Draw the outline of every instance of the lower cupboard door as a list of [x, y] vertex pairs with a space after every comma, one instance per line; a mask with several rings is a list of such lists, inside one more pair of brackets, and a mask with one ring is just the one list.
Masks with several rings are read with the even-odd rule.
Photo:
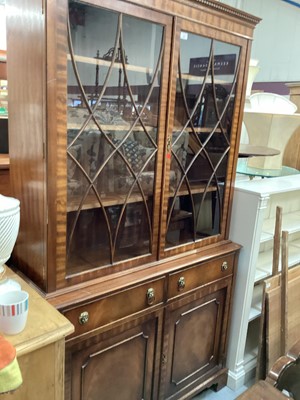
[[[66, 399], [77, 400], [140, 400], [155, 399], [154, 389], [156, 378], [155, 357], [156, 338], [158, 326], [158, 318], [154, 318], [145, 322], [129, 328], [122, 332], [118, 329], [111, 330], [97, 337], [78, 344], [67, 350], [66, 370], [70, 369], [71, 375], [66, 371]], [[99, 343], [94, 343], [96, 339]]]
[[194, 298], [187, 303], [187, 299], [177, 302], [168, 309], [167, 324], [168, 341], [166, 353], [167, 355], [164, 399], [176, 399], [193, 390], [193, 388], [200, 387], [202, 382], [212, 376], [223, 367], [224, 345], [224, 335], [222, 335], [223, 330], [225, 306], [227, 287], [223, 288], [201, 298]]

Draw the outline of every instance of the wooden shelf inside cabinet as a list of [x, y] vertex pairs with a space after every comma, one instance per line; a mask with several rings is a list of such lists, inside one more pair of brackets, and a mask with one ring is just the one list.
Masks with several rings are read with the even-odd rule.
[[[111, 60], [106, 60], [99, 58], [83, 56], [74, 54], [74, 60], [77, 62], [95, 65], [102, 66], [109, 68], [111, 65]], [[146, 73], [152, 73], [154, 69], [150, 68], [141, 66], [133, 65], [126, 63], [126, 70], [130, 71]], [[197, 81], [202, 83], [204, 80], [203, 76], [188, 74], [189, 73], [184, 73], [180, 76], [185, 80]], [[214, 84], [228, 84], [228, 81], [218, 79], [214, 81]], [[123, 68], [123, 64], [115, 61], [112, 68]], [[205, 83], [211, 83], [211, 78], [207, 76]], [[68, 61], [71, 61], [71, 56], [69, 53], [67, 56]]]
[[[78, 62], [95, 65], [102, 66], [104, 66], [108, 68], [110, 67], [112, 63], [110, 60], [106, 60], [99, 58], [88, 57], [86, 56], [74, 55], [74, 58], [76, 62]], [[153, 71], [152, 68], [145, 67], [128, 64], [124, 64], [126, 65], [126, 70], [130, 71], [146, 73], [150, 73]], [[122, 63], [116, 62], [114, 62], [113, 67], [118, 69], [123, 67]], [[71, 56], [69, 53], [67, 56], [68, 61], [71, 61]]]
[[182, 210], [178, 210], [180, 211], [174, 213], [174, 215], [172, 215], [171, 221], [174, 222], [180, 221], [186, 219], [186, 218], [190, 218], [194, 215], [192, 213], [187, 211]]
[[[109, 131], [127, 131], [132, 128], [130, 122], [126, 125], [124, 125], [102, 124], [100, 121], [99, 124], [100, 125], [102, 130]], [[185, 128], [184, 131], [189, 132], [195, 131], [197, 133], [210, 133], [212, 130], [212, 128], [198, 127], [194, 127], [193, 129], [191, 128]], [[68, 126], [68, 130], [78, 130], [82, 128], [83, 124], [73, 123], [69, 123]], [[143, 131], [144, 133], [144, 128], [141, 126], [136, 125], [133, 129], [134, 132], [139, 131]], [[145, 125], [145, 129], [148, 131], [152, 129], [157, 129], [157, 127], [152, 125]], [[94, 128], [94, 123], [92, 119], [89, 124], [93, 125], [93, 126], [86, 125], [88, 126], [84, 129], [93, 128]], [[184, 128], [180, 127], [174, 127], [173, 131], [176, 132], [180, 131]], [[217, 128], [214, 132], [222, 133], [221, 129]]]
[[256, 348], [246, 348], [245, 352], [244, 361], [244, 365], [246, 366], [248, 364], [252, 363], [256, 363], [257, 358], [258, 354], [258, 347], [254, 347]]
[[[126, 204], [132, 203], [136, 203], [149, 200], [151, 196], [146, 194], [144, 198], [139, 194], [132, 194], [127, 200], [125, 195], [119, 195], [115, 194], [109, 195], [100, 195], [101, 200], [104, 207], [114, 206], [119, 205], [123, 205], [126, 199]], [[87, 196], [81, 208], [83, 210], [93, 209], [101, 207], [98, 200], [95, 196]], [[76, 195], [78, 196], [70, 196], [68, 200], [67, 212], [77, 211], [80, 205], [81, 199], [82, 201], [82, 196]], [[217, 190], [214, 186], [206, 188], [206, 184], [193, 184], [191, 187], [191, 193], [194, 194], [208, 192], [213, 192]], [[177, 192], [177, 196], [184, 196], [189, 194], [188, 188], [183, 188]], [[170, 192], [170, 197], [174, 196], [174, 192]]]
[[[125, 195], [120, 195], [115, 194], [111, 195], [106, 195], [105, 196], [100, 195], [103, 206], [105, 207], [121, 205], [125, 204]], [[81, 208], [83, 210], [93, 209], [101, 207], [98, 200], [95, 196], [88, 196], [85, 201]], [[77, 211], [79, 207], [80, 203], [82, 199], [82, 196], [72, 196], [69, 200], [68, 198], [67, 212]], [[133, 194], [126, 200], [126, 204], [139, 202], [144, 201], [143, 197], [139, 194]], [[145, 200], [148, 200], [150, 196], [145, 196]]]
[[261, 315], [261, 303], [259, 306], [258, 304], [253, 307], [251, 306], [249, 317], [249, 322], [252, 321], [257, 318]]
[[270, 233], [262, 231], [260, 239], [260, 243], [268, 242], [269, 241], [273, 240], [274, 236], [272, 233]]
[[[183, 80], [197, 81], [201, 83], [205, 82], [204, 81], [204, 77], [202, 76], [189, 74], [187, 73], [182, 73], [181, 76]], [[228, 85], [228, 83], [227, 81], [218, 79], [214, 79], [214, 84], [219, 84]], [[208, 76], [205, 81], [206, 84], [212, 83], [211, 77]], [[177, 75], [177, 78], [179, 78], [179, 75]]]
[[[181, 127], [175, 126], [173, 129], [174, 132], [179, 132], [183, 130], [184, 131], [190, 132], [194, 131], [197, 133], [211, 133], [213, 128], [209, 127], [193, 127], [193, 130], [191, 127], [187, 127], [184, 129]], [[219, 128], [218, 128], [213, 131], [215, 132], [222, 133], [221, 129]]]
[[244, 365], [250, 364], [254, 362], [256, 363], [257, 358], [258, 354], [258, 342], [259, 328], [260, 320], [257, 318], [249, 322], [248, 329], [248, 333], [245, 348]]
[[[294, 241], [289, 244], [288, 252], [289, 256], [289, 268], [293, 267], [300, 263], [300, 239], [299, 239], [295, 241]], [[281, 264], [280, 267], [281, 269]]]
[[[204, 183], [190, 183], [190, 188], [191, 194], [197, 194], [207, 192], [214, 192], [218, 189], [217, 188], [216, 186], [212, 186], [206, 187], [208, 186]], [[189, 195], [190, 193], [188, 189], [185, 185], [182, 185], [180, 189], [176, 194], [177, 196], [182, 196]], [[174, 197], [175, 193], [171, 191], [170, 193], [170, 197]]]
[[[258, 258], [255, 276], [255, 282], [258, 282], [272, 275], [272, 265], [273, 249], [259, 253]], [[288, 268], [291, 268], [300, 263], [300, 239], [290, 242], [288, 250], [289, 262]], [[281, 260], [279, 260], [279, 272], [281, 269]]]
[[[300, 232], [300, 211], [296, 212], [293, 212], [288, 214], [284, 214], [282, 220], [282, 230], [286, 231], [290, 234], [297, 233], [295, 232]], [[263, 224], [263, 231], [267, 234], [272, 235], [274, 231], [275, 223], [275, 218], [276, 217], [265, 220]]]
[[[102, 130], [107, 131], [128, 131], [132, 128], [130, 124], [126, 125], [103, 124], [98, 121], [100, 126]], [[72, 124], [68, 124], [68, 130], [79, 130], [82, 128], [83, 124], [71, 123]], [[141, 126], [136, 126], [132, 129], [134, 132], [139, 131], [144, 132], [144, 128]], [[93, 120], [91, 120], [90, 124], [94, 125], [89, 127], [89, 123], [85, 129], [85, 130], [90, 129], [95, 127]], [[156, 127], [146, 125], [145, 128], [148, 132], [149, 131], [153, 129], [156, 129]]]
[[252, 321], [257, 318], [261, 315], [262, 305], [262, 296], [263, 286], [261, 285], [255, 285], [254, 287], [252, 300], [251, 302], [251, 306], [248, 320], [250, 321], [248, 322]]

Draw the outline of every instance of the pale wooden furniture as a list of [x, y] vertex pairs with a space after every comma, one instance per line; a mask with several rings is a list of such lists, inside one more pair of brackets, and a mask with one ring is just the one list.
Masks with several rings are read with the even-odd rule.
[[300, 82], [293, 82], [289, 83], [284, 84], [289, 88], [290, 94], [290, 99], [293, 103], [297, 105], [297, 112], [299, 112], [300, 110]]
[[253, 111], [249, 110], [244, 112], [244, 121], [249, 137], [249, 143], [252, 145], [260, 145], [278, 149], [280, 150], [280, 154], [269, 157], [250, 158], [248, 162], [248, 166], [267, 170], [277, 170], [288, 164], [284, 164], [283, 160], [286, 147], [289, 141], [293, 136], [294, 132], [298, 130], [300, 126], [300, 114], [297, 113], [293, 114], [276, 114], [276, 113]]
[[[266, 334], [266, 361], [265, 374], [267, 374], [272, 366], [278, 358], [286, 353], [287, 351], [283, 349], [283, 344], [286, 349], [290, 349], [295, 342], [299, 339], [300, 320], [299, 313], [299, 296], [300, 274], [300, 267], [296, 266], [288, 271], [287, 283], [286, 284], [287, 295], [283, 304], [281, 300], [282, 297], [281, 292], [282, 289], [281, 274], [267, 279], [264, 284], [264, 293], [267, 312], [265, 312]], [[282, 316], [282, 307], [284, 307], [286, 312], [285, 331], [281, 321]], [[284, 335], [284, 341], [281, 339]]]
[[300, 345], [299, 338], [284, 355], [275, 360], [265, 380], [260, 380], [252, 386], [236, 399], [238, 400], [255, 399], [267, 400], [286, 399], [299, 399], [300, 393], [299, 377], [300, 375], [299, 365]]
[[290, 167], [300, 170], [300, 139], [299, 141], [300, 135], [300, 128], [299, 128], [295, 130], [295, 131], [285, 147], [283, 158], [283, 164]]
[[[229, 343], [227, 365], [229, 369], [228, 385], [234, 389], [241, 387], [245, 381], [254, 376], [257, 362], [263, 289], [263, 280], [271, 276], [273, 267], [273, 245], [277, 206], [282, 207], [282, 230], [289, 232], [289, 267], [299, 264], [300, 260], [299, 246], [300, 242], [300, 175], [236, 182], [231, 219], [230, 238], [238, 241], [243, 246], [240, 254], [233, 308], [232, 321]], [[279, 262], [279, 272], [281, 269], [281, 262]]]
[[300, 342], [299, 337], [284, 355], [278, 358], [273, 365], [266, 378], [266, 381], [271, 384], [279, 390], [285, 390], [285, 393], [291, 396], [291, 398], [298, 399], [300, 395], [300, 389], [299, 378], [300, 372], [299, 368], [300, 346]]
[[12, 393], [1, 395], [1, 399], [6, 400], [23, 400], [27, 399], [36, 400], [64, 400], [65, 342], [65, 338], [74, 331], [74, 326], [52, 306], [34, 289], [27, 283], [12, 271], [7, 268], [7, 276], [14, 279], [20, 283], [22, 289], [28, 291], [29, 295], [29, 307], [27, 324], [24, 330], [17, 335], [5, 336], [15, 347], [17, 351], [17, 356], [23, 379], [23, 383], [21, 387]]
[[[300, 128], [297, 128], [290, 139], [287, 144], [284, 151], [283, 158], [283, 165], [285, 165], [300, 170]], [[290, 88], [290, 100], [298, 106], [297, 113], [300, 113], [300, 82], [295, 82], [293, 83], [289, 83], [285, 84]]]
[[239, 157], [254, 157], [261, 156], [261, 157], [278, 155], [280, 152], [279, 150], [265, 146], [254, 145], [248, 144], [242, 144], [241, 142], [239, 149]]
[[7, 0], [9, 107], [10, 118], [9, 135], [12, 194], [21, 200], [21, 226], [13, 257], [14, 265], [43, 290], [48, 300], [75, 324], [75, 333], [68, 339], [66, 349], [66, 399], [97, 399], [101, 392], [106, 400], [114, 400], [122, 393], [122, 399], [187, 399], [214, 383], [219, 388], [226, 384], [227, 370], [225, 366], [227, 335], [234, 279], [240, 246], [228, 239], [229, 219], [246, 83], [246, 74], [254, 28], [259, 19], [215, 1], [200, 0], [100, 1], [46, 1], [43, 8], [38, 0], [23, 1]]

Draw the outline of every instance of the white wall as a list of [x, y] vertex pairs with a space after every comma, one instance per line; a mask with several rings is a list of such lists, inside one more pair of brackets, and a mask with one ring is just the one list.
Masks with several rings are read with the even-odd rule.
[[5, 14], [5, 6], [1, 4], [0, 5], [0, 50], [6, 50], [6, 31]]
[[[262, 20], [255, 30], [252, 51], [252, 58], [259, 59], [260, 71], [255, 80], [257, 82], [283, 82], [300, 81], [300, 8], [294, 6], [281, 0], [221, 0], [222, 2], [250, 13], [262, 18]], [[0, 49], [6, 49], [5, 18], [5, 9], [2, 0], [0, 0]]]
[[251, 57], [259, 60], [260, 70], [255, 80], [257, 82], [282, 82], [300, 81], [300, 8], [292, 5], [281, 0], [221, 0], [222, 2], [262, 18], [262, 20], [255, 30], [254, 39]]

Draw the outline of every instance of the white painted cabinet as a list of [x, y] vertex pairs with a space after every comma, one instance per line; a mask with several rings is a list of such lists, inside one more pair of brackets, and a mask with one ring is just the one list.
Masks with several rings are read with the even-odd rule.
[[289, 232], [289, 268], [300, 263], [300, 175], [289, 176], [259, 180], [237, 181], [235, 187], [230, 227], [230, 239], [242, 245], [237, 273], [230, 333], [227, 363], [229, 369], [228, 386], [235, 390], [240, 387], [250, 378], [254, 376], [257, 359], [260, 321], [262, 294], [262, 280], [271, 275], [272, 271], [273, 243], [275, 224], [276, 207], [281, 206], [283, 210], [282, 229]]

